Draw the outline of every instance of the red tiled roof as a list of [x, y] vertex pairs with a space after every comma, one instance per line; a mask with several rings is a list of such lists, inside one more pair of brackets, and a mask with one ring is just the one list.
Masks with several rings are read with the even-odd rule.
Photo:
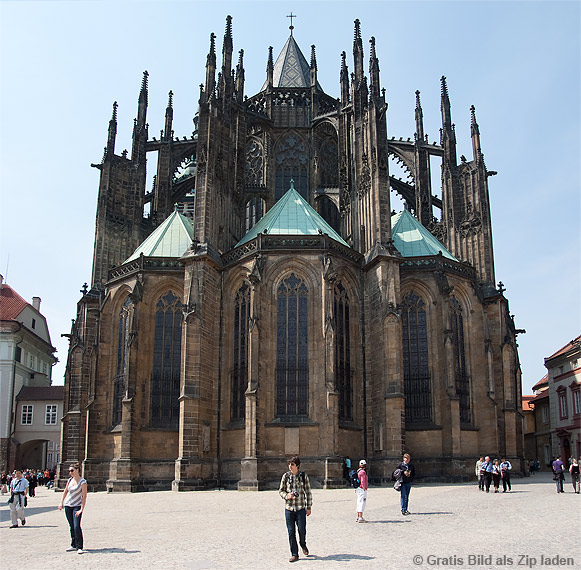
[[534, 409], [530, 406], [530, 402], [535, 398], [535, 395], [523, 395], [522, 398], [522, 407], [523, 411], [531, 411]]
[[579, 336], [572, 340], [556, 352], [550, 356], [545, 359], [545, 360], [549, 360], [559, 355], [568, 351], [574, 347], [575, 345], [579, 345], [581, 341], [581, 335], [579, 335]]
[[18, 316], [29, 304], [17, 293], [8, 285], [2, 283], [0, 290], [0, 320], [15, 320]]
[[64, 386], [23, 386], [15, 399], [19, 400], [64, 400]]
[[537, 391], [542, 389], [544, 387], [548, 387], [548, 374], [545, 374], [542, 378], [542, 379], [537, 382], [533, 387], [533, 391]]

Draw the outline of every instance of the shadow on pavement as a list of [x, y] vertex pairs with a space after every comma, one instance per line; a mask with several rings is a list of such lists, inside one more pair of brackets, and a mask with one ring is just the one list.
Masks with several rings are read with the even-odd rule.
[[89, 549], [85, 550], [85, 552], [90, 554], [94, 553], [109, 554], [136, 554], [142, 552], [139, 550], [128, 550], [124, 548], [119, 548], [113, 547], [111, 548]]
[[372, 560], [376, 558], [372, 556], [368, 556], [353, 554], [336, 554], [325, 556], [319, 556], [311, 554], [306, 559], [313, 559], [327, 561], [341, 561], [364, 560]]

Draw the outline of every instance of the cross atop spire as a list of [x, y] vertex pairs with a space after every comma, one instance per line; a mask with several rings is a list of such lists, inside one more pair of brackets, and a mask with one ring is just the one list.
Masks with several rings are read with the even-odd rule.
[[285, 17], [290, 18], [291, 23], [289, 27], [292, 36], [292, 34], [294, 29], [293, 22], [293, 18], [294, 18], [298, 17], [292, 13], [292, 10], [290, 14]]

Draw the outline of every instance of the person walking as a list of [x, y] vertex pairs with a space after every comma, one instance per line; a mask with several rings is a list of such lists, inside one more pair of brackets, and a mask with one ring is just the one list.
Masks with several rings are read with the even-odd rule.
[[85, 507], [87, 495], [87, 483], [85, 479], [81, 477], [81, 467], [79, 463], [70, 464], [69, 471], [69, 478], [65, 487], [58, 509], [60, 510], [65, 509], [65, 514], [70, 527], [71, 545], [65, 551], [77, 551], [78, 554], [82, 554], [86, 551], [83, 550], [84, 543], [81, 525], [81, 520]]
[[295, 562], [299, 560], [298, 550], [298, 546], [296, 538], [296, 529], [298, 529], [299, 541], [302, 551], [305, 556], [309, 556], [309, 552], [306, 542], [306, 517], [310, 516], [312, 505], [312, 493], [309, 479], [307, 474], [303, 471], [299, 471], [300, 465], [300, 458], [297, 456], [293, 456], [288, 463], [289, 470], [282, 476], [278, 494], [285, 500], [285, 518], [288, 534], [291, 557], [288, 562]]
[[411, 462], [411, 457], [407, 452], [403, 456], [403, 461], [398, 467], [401, 471], [401, 486], [400, 490], [401, 496], [401, 511], [404, 516], [411, 514], [408, 509], [409, 497], [413, 480], [415, 476], [415, 469]]
[[506, 458], [502, 458], [500, 465], [501, 475], [503, 487], [503, 493], [507, 491], [511, 491], [511, 482], [510, 473], [512, 466], [510, 462]]
[[23, 475], [22, 470], [16, 468], [14, 476], [10, 482], [10, 491], [11, 495], [9, 500], [11, 520], [11, 528], [18, 528], [18, 519], [20, 519], [23, 527], [26, 523], [24, 509], [27, 504], [27, 499], [29, 483]]
[[564, 472], [565, 468], [563, 463], [561, 460], [561, 456], [558, 456], [556, 460], [552, 462], [553, 478], [556, 484], [557, 494], [564, 493], [563, 485], [564, 477]]
[[484, 462], [484, 456], [480, 456], [479, 460], [476, 461], [475, 466], [475, 474], [477, 477], [478, 483], [478, 487], [480, 491], [484, 491], [484, 477], [481, 471], [481, 467]]
[[569, 471], [571, 476], [571, 480], [575, 493], [578, 494], [580, 493], [580, 470], [578, 461], [576, 458], [572, 458], [571, 467], [570, 465]]
[[357, 472], [357, 476], [359, 480], [359, 487], [356, 488], [356, 523], [363, 523], [367, 522], [363, 517], [363, 513], [365, 509], [368, 486], [368, 476], [366, 471], [367, 465], [366, 460], [362, 459], [359, 463], [359, 468]]
[[481, 466], [481, 473], [484, 479], [484, 484], [486, 492], [488, 493], [490, 489], [490, 485], [492, 481], [492, 463], [489, 456], [486, 456]]

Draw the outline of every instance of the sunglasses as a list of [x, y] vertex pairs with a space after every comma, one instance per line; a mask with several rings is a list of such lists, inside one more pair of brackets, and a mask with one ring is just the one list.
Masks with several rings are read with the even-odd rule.
[[75, 470], [76, 469], [73, 468], [69, 469], [69, 472], [74, 472]]

